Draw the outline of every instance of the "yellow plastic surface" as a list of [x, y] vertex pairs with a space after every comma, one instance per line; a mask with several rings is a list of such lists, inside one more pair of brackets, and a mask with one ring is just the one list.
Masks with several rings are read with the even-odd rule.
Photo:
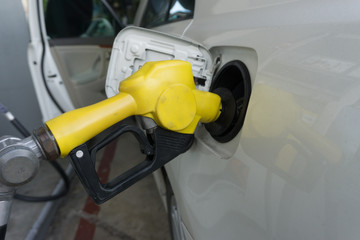
[[59, 147], [62, 157], [66, 156], [72, 149], [88, 140], [112, 125], [131, 115], [140, 115], [152, 118], [158, 125], [164, 128], [181, 133], [193, 134], [199, 121], [206, 123], [214, 121], [220, 116], [221, 100], [219, 96], [212, 93], [199, 91], [195, 87], [191, 66], [188, 62], [176, 60], [168, 60], [170, 61], [148, 62], [138, 71], [125, 80], [120, 83], [119, 89], [120, 93], [113, 97], [88, 107], [83, 108], [71, 111], [46, 122], [46, 124], [54, 136]]
[[134, 115], [136, 112], [136, 101], [128, 94], [124, 93], [120, 93], [115, 96], [95, 104], [82, 108], [77, 109], [63, 114], [46, 122], [47, 126], [52, 133], [56, 141], [60, 151], [61, 157], [66, 157], [71, 150], [95, 136], [109, 127], [127, 117]]
[[172, 85], [164, 91], [160, 96], [157, 102], [156, 109], [156, 118], [161, 126], [173, 131], [179, 131], [185, 128], [191, 124], [196, 114], [196, 100], [191, 89], [183, 85]]

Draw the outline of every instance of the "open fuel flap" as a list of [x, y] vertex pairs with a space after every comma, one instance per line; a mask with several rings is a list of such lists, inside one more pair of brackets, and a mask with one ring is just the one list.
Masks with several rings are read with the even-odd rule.
[[172, 60], [174, 59], [187, 61], [191, 63], [193, 76], [196, 84], [196, 88], [200, 90], [209, 91], [212, 77], [212, 58], [210, 52], [203, 46], [195, 42], [183, 38], [170, 35], [151, 30], [135, 27], [128, 27], [119, 33], [114, 42], [111, 59], [109, 65], [105, 88], [107, 97], [112, 97], [118, 93], [119, 83], [141, 68], [147, 62], [151, 61]]

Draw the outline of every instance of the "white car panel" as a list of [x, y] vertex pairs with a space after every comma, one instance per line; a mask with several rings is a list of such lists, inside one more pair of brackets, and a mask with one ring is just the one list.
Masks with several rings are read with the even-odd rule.
[[203, 141], [209, 135], [199, 136], [191, 150], [168, 164], [166, 168], [181, 211], [183, 221], [195, 239], [358, 239], [360, 235], [360, 216], [357, 204], [360, 200], [359, 183], [359, 131], [356, 125], [360, 116], [359, 56], [359, 4], [355, 1], [305, 1], [278, 2], [271, 6], [267, 1], [196, 1], [195, 17], [185, 36], [203, 44], [210, 49], [236, 45], [239, 49], [249, 49], [255, 53], [257, 64], [246, 64], [252, 73], [253, 90], [243, 128], [236, 138], [225, 144], [217, 143], [218, 152], [232, 153], [228, 150], [234, 142], [239, 143], [230, 158], [214, 153], [213, 148], [204, 147]]

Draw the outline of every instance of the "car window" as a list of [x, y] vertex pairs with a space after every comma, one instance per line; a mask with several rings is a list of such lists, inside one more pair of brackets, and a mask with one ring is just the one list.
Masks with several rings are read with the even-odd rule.
[[132, 23], [140, 0], [111, 0], [107, 1], [101, 0], [44, 0], [43, 5], [44, 7], [45, 21], [48, 38], [71, 38], [108, 37], [113, 37], [125, 26]]
[[177, 21], [193, 18], [195, 2], [194, 0], [149, 0], [146, 9], [141, 25], [142, 26], [148, 28], [166, 24]]

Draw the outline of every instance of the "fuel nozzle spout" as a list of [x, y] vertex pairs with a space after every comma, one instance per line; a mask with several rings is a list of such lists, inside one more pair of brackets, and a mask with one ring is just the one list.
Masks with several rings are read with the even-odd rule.
[[114, 124], [132, 115], [138, 115], [148, 117], [154, 120], [157, 125], [167, 130], [183, 134], [193, 134], [199, 122], [208, 123], [212, 122], [219, 118], [221, 111], [221, 98], [216, 94], [197, 90], [193, 78], [191, 64], [185, 61], [173, 60], [168, 61], [150, 62], [143, 65], [141, 69], [120, 83], [118, 94], [110, 98], [90, 106], [78, 109], [65, 113], [46, 122], [45, 126], [35, 131], [34, 133], [47, 158], [53, 159], [57, 156], [65, 157], [69, 154], [71, 150], [80, 145]]
[[216, 120], [206, 124], [205, 126], [208, 131], [213, 137], [219, 141], [219, 137], [231, 131], [231, 130], [236, 123], [237, 108], [238, 108], [237, 104], [230, 90], [226, 88], [218, 88], [214, 90], [214, 94], [215, 93], [221, 97], [221, 103], [222, 105], [221, 114]]

